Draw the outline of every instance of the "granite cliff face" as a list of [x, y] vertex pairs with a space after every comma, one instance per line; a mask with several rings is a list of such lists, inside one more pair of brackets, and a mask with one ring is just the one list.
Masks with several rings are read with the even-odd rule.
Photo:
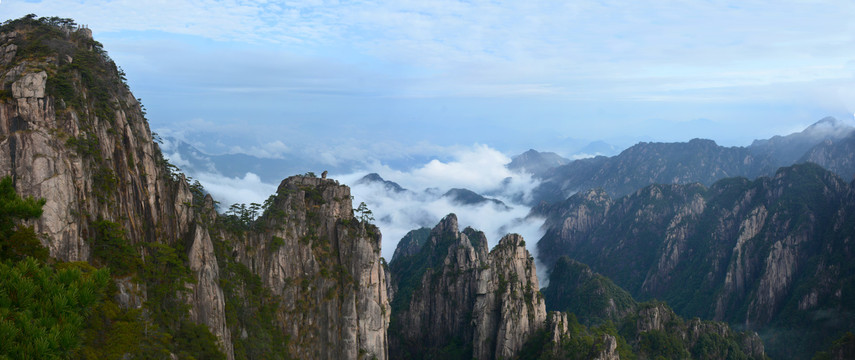
[[268, 208], [248, 232], [238, 233], [223, 230], [220, 235], [233, 252], [235, 260], [260, 276], [262, 283], [279, 298], [280, 306], [276, 312], [277, 319], [288, 338], [292, 356], [305, 359], [354, 359], [362, 357], [383, 359], [387, 357], [386, 331], [389, 321], [388, 300], [385, 267], [380, 258], [380, 232], [373, 225], [361, 223], [354, 217], [349, 188], [333, 180], [301, 176], [295, 176], [284, 180], [280, 185]]
[[[115, 64], [100, 54], [97, 42], [73, 32], [64, 40], [71, 49], [63, 46], [46, 56], [37, 56], [22, 51], [31, 48], [38, 29], [21, 28], [0, 35], [0, 45], [6, 48], [6, 56], [0, 64], [0, 80], [5, 94], [0, 105], [0, 129], [4, 133], [0, 151], [0, 171], [15, 178], [16, 188], [23, 193], [46, 199], [45, 213], [36, 225], [36, 230], [50, 238], [47, 244], [53, 257], [70, 261], [88, 260], [90, 250], [86, 240], [88, 233], [87, 222], [98, 218], [117, 219], [129, 232], [132, 242], [154, 241], [163, 234], [175, 240], [188, 233], [193, 214], [184, 203], [193, 199], [186, 183], [179, 181], [159, 162], [161, 158], [137, 101], [120, 80]], [[99, 81], [88, 78], [95, 71], [103, 72]]]
[[[219, 339], [223, 351], [228, 354], [231, 348], [230, 334], [225, 325], [224, 305], [215, 264], [211, 267], [210, 239], [205, 230], [194, 225], [198, 217], [191, 207], [193, 196], [186, 181], [168, 169], [153, 139], [139, 104], [121, 80], [118, 70], [88, 33], [36, 24], [29, 26], [19, 26], [0, 34], [0, 47], [5, 49], [6, 56], [0, 60], [0, 80], [4, 96], [0, 97], [0, 174], [13, 176], [18, 193], [46, 199], [43, 216], [33, 225], [52, 257], [66, 261], [92, 261], [90, 242], [94, 220], [107, 220], [120, 224], [131, 244], [156, 243], [179, 244], [189, 243], [196, 283], [189, 285], [194, 296], [188, 298], [193, 319], [208, 326]], [[144, 289], [124, 297], [122, 302], [140, 307], [146, 298]], [[120, 282], [120, 287], [141, 288], [127, 282]]]
[[[116, 302], [124, 311], [145, 308], [146, 312], [127, 312], [130, 321], [155, 322], [166, 332], [197, 331], [181, 321], [204, 325], [215, 337], [225, 358], [387, 358], [386, 330], [389, 320], [386, 274], [380, 255], [380, 231], [354, 218], [349, 189], [332, 180], [303, 177], [286, 178], [260, 218], [216, 214], [214, 202], [197, 183], [191, 184], [164, 159], [150, 131], [142, 109], [123, 81], [123, 75], [87, 29], [77, 29], [69, 19], [27, 17], [4, 24], [0, 30], [0, 175], [12, 177], [19, 194], [46, 199], [43, 216], [32, 225], [52, 257], [65, 261], [87, 261], [96, 266], [113, 266], [117, 260], [106, 255], [118, 245], [139, 265], [128, 266], [127, 274], [115, 274]], [[111, 244], [99, 243], [105, 229], [111, 229]], [[281, 347], [288, 351], [281, 354], [271, 352]], [[175, 278], [160, 270], [176, 272]]]
[[[395, 358], [471, 358], [486, 359], [509, 358], [515, 356], [530, 335], [543, 327], [546, 315], [543, 299], [539, 292], [534, 260], [525, 248], [524, 240], [517, 234], [506, 235], [490, 253], [484, 234], [469, 228], [459, 233], [456, 215], [452, 214], [446, 217], [432, 230], [426, 240], [401, 242], [408, 250], [396, 251], [396, 256], [389, 265], [392, 275], [392, 287], [396, 289], [392, 307], [392, 318], [390, 328], [390, 357]], [[417, 251], [411, 247], [422, 243]]]
[[762, 177], [754, 181], [738, 178], [722, 180], [707, 188], [701, 185], [652, 185], [615, 200], [598, 191], [578, 193], [563, 203], [537, 209], [548, 216], [546, 234], [537, 245], [546, 265], [554, 264], [558, 256], [566, 255], [589, 265], [640, 299], [656, 298], [666, 301], [681, 315], [726, 321], [735, 326], [757, 331], [768, 340], [767, 349], [773, 357], [787, 353], [807, 356], [830, 345], [830, 341], [855, 324], [848, 294], [852, 291], [852, 230], [855, 226], [853, 187], [817, 165], [805, 164], [780, 169], [774, 177]]

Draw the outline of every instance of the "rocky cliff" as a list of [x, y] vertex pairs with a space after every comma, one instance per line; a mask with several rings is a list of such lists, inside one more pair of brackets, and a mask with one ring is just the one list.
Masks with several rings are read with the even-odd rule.
[[487, 241], [483, 233], [469, 228], [459, 232], [456, 215], [452, 214], [446, 217], [432, 230], [426, 240], [401, 242], [407, 249], [400, 249], [389, 266], [392, 274], [392, 285], [395, 289], [390, 330], [390, 354], [392, 358], [426, 358], [493, 359], [514, 357], [531, 334], [543, 327], [546, 315], [542, 297], [539, 292], [534, 260], [525, 248], [525, 243], [520, 235], [512, 234], [505, 236], [493, 250], [488, 252]]
[[[6, 56], [0, 60], [0, 83], [3, 89], [0, 99], [0, 173], [12, 176], [20, 193], [46, 199], [43, 216], [34, 224], [51, 256], [66, 261], [94, 261], [91, 246], [95, 221], [106, 220], [119, 224], [131, 244], [157, 243], [189, 245], [194, 261], [210, 261], [210, 239], [204, 230], [194, 225], [197, 218], [191, 206], [194, 199], [187, 182], [168, 168], [153, 139], [139, 104], [122, 80], [118, 69], [88, 32], [57, 26], [32, 19], [4, 26], [0, 40]], [[216, 270], [194, 262], [196, 283], [189, 285], [194, 293], [205, 293], [209, 296], [194, 296], [189, 299], [194, 320], [207, 325], [219, 337], [223, 352], [230, 353], [230, 335], [225, 326], [224, 308]], [[142, 305], [141, 299], [129, 299], [132, 304]], [[137, 295], [145, 300], [147, 294], [143, 292]]]
[[681, 315], [726, 321], [737, 327], [758, 331], [768, 342], [767, 349], [773, 357], [791, 353], [805, 356], [830, 345], [830, 341], [855, 325], [850, 297], [853, 273], [852, 231], [855, 227], [854, 187], [813, 163], [781, 168], [774, 177], [762, 177], [754, 181], [738, 178], [722, 180], [707, 188], [701, 185], [651, 185], [615, 201], [599, 190], [579, 193], [562, 203], [537, 209], [548, 215], [546, 235], [537, 243], [543, 262], [551, 266], [559, 255], [567, 255], [589, 265], [640, 299], [656, 298], [667, 301]]
[[370, 358], [385, 359], [388, 353], [386, 335], [389, 319], [387, 288], [385, 267], [380, 258], [380, 232], [374, 225], [362, 223], [354, 217], [349, 187], [338, 184], [335, 180], [301, 176], [295, 176], [284, 180], [269, 201], [266, 210], [245, 232], [226, 226], [219, 233], [235, 260], [259, 276], [263, 284], [278, 298], [280, 305], [276, 312], [277, 320], [289, 341], [290, 354], [302, 359], [343, 359]]
[[[214, 202], [197, 183], [192, 184], [163, 158], [148, 126], [140, 103], [130, 92], [119, 69], [87, 29], [78, 29], [70, 19], [28, 17], [4, 23], [0, 29], [0, 175], [11, 176], [19, 194], [46, 199], [43, 216], [32, 224], [52, 257], [64, 261], [83, 261], [113, 269], [116, 308], [105, 314], [101, 338], [84, 345], [122, 355], [165, 351], [165, 356], [187, 358], [212, 349], [199, 349], [207, 331], [214, 335], [224, 358], [387, 358], [386, 329], [389, 317], [385, 267], [380, 258], [380, 231], [354, 218], [349, 189], [332, 180], [303, 177], [287, 178], [264, 208], [264, 213], [217, 214]], [[121, 345], [103, 343], [112, 336], [125, 336]], [[143, 334], [121, 335], [137, 327], [147, 329]]]

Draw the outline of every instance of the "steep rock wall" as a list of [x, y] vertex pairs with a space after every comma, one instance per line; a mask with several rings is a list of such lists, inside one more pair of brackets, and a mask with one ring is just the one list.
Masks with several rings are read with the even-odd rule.
[[[435, 357], [492, 359], [513, 357], [532, 333], [542, 328], [546, 316], [544, 303], [540, 294], [533, 257], [527, 251], [522, 237], [514, 234], [505, 236], [489, 254], [484, 234], [469, 228], [459, 233], [456, 215], [452, 214], [444, 218], [430, 233], [429, 237], [417, 251], [411, 248], [408, 256], [402, 252], [390, 265], [396, 296], [393, 302], [392, 324], [390, 328], [390, 354], [396, 358], [428, 358]], [[404, 246], [413, 247], [412, 242]]]
[[[116, 67], [89, 36], [69, 31], [52, 43], [60, 45], [45, 54], [23, 53], [17, 50], [44, 39], [34, 39], [36, 33], [50, 28], [25, 29], [0, 35], [0, 48], [5, 49], [5, 56], [0, 59], [0, 83], [6, 95], [0, 102], [0, 175], [13, 177], [17, 190], [22, 194], [46, 199], [43, 216], [33, 225], [52, 257], [65, 261], [92, 261], [89, 239], [93, 236], [93, 220], [107, 220], [120, 224], [131, 244], [159, 242], [168, 244], [187, 243], [191, 250], [189, 256], [196, 283], [190, 285], [193, 296], [188, 298], [193, 320], [208, 326], [219, 339], [224, 353], [231, 354], [230, 334], [225, 324], [224, 307], [210, 238], [204, 228], [195, 226], [198, 217], [192, 207], [194, 199], [186, 180], [170, 171], [153, 139], [139, 103], [121, 80]], [[141, 306], [144, 292], [135, 294], [123, 293], [121, 303]], [[126, 281], [120, 283], [138, 288]]]
[[279, 297], [281, 306], [277, 313], [283, 332], [289, 336], [292, 354], [302, 359], [354, 359], [364, 357], [386, 359], [388, 352], [386, 336], [390, 316], [385, 267], [380, 258], [380, 232], [372, 225], [360, 222], [354, 217], [349, 188], [333, 180], [301, 176], [296, 176], [283, 180], [269, 208], [256, 223], [256, 228], [238, 237], [228, 233], [222, 234], [233, 247], [235, 259], [260, 276], [264, 285]]
[[[851, 245], [855, 220], [852, 197], [853, 187], [832, 173], [813, 164], [801, 164], [779, 170], [774, 177], [763, 177], [753, 181], [742, 178], [725, 179], [708, 188], [698, 185], [652, 185], [615, 200], [579, 193], [561, 204], [538, 208], [548, 216], [546, 235], [537, 243], [542, 259], [549, 266], [562, 254], [588, 264], [641, 300], [655, 298], [667, 301], [680, 315], [726, 321], [734, 325], [757, 331], [769, 341], [767, 348], [773, 356], [796, 352], [801, 356], [807, 356], [820, 349], [819, 342], [830, 342], [855, 322], [847, 296], [851, 288], [853, 254]], [[794, 328], [784, 336], [778, 331], [781, 327]], [[583, 217], [576, 216], [581, 212], [590, 213], [590, 208], [598, 211]], [[591, 227], [590, 219], [599, 219], [599, 223]], [[791, 341], [806, 336], [812, 340]], [[833, 312], [834, 322], [826, 316]]]
[[[149, 245], [159, 243], [178, 250], [190, 274], [185, 293], [167, 294], [189, 304], [189, 320], [206, 325], [219, 341], [220, 348], [229, 360], [235, 358], [235, 335], [240, 337], [243, 346], [254, 346], [237, 316], [258, 314], [256, 306], [278, 306], [273, 317], [257, 321], [276, 323], [280, 331], [266, 334], [275, 338], [259, 339], [267, 343], [287, 343], [291, 358], [387, 358], [386, 330], [390, 316], [384, 263], [380, 259], [380, 231], [354, 218], [349, 189], [331, 180], [295, 176], [284, 181], [266, 215], [251, 221], [253, 229], [226, 230], [226, 219], [216, 212], [213, 198], [206, 196], [162, 157], [137, 99], [131, 94], [119, 70], [87, 30], [59, 27], [24, 18], [16, 30], [0, 33], [0, 176], [12, 176], [19, 194], [47, 199], [42, 217], [32, 225], [53, 257], [66, 261], [89, 261], [99, 266], [108, 260], [95, 257], [92, 242], [99, 221], [116, 223], [143, 264], [150, 258]], [[143, 307], [151, 291], [128, 275], [116, 278], [118, 304], [131, 308]], [[252, 289], [249, 283], [258, 278], [272, 296], [251, 304], [249, 298], [257, 295], [238, 292], [223, 293], [223, 274], [233, 274], [237, 265], [250, 269], [248, 273], [227, 279], [235, 289]], [[233, 299], [229, 310], [228, 296], [245, 295], [244, 299]], [[237, 315], [235, 305], [249, 311]], [[228, 245], [229, 254], [221, 252]]]

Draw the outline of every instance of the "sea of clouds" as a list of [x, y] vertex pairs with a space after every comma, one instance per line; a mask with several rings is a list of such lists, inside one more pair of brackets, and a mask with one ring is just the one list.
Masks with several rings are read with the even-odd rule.
[[[367, 165], [362, 170], [346, 174], [331, 174], [329, 177], [351, 187], [354, 207], [363, 202], [372, 210], [375, 224], [380, 228], [382, 235], [382, 256], [390, 260], [399, 241], [409, 231], [423, 227], [433, 228], [445, 215], [452, 213], [457, 215], [461, 230], [468, 226], [484, 232], [491, 247], [496, 245], [501, 237], [509, 233], [518, 233], [527, 240], [527, 248], [534, 254], [535, 245], [543, 234], [541, 228], [544, 219], [529, 216], [530, 206], [525, 204], [530, 198], [531, 190], [539, 183], [528, 174], [511, 171], [505, 167], [512, 159], [487, 145], [476, 145], [459, 148], [444, 161], [434, 159], [426, 163], [403, 170], [392, 168], [379, 162]], [[221, 210], [234, 203], [261, 203], [276, 191], [278, 184], [264, 182], [257, 174], [247, 173], [241, 177], [226, 177], [209, 167], [205, 169], [192, 169], [187, 171], [188, 175], [199, 181], [214, 198], [221, 203]], [[474, 205], [461, 205], [442, 195], [452, 188], [464, 188], [485, 196], [502, 201], [507, 207], [498, 206], [491, 202]], [[363, 177], [371, 173], [377, 173], [386, 180], [393, 181], [409, 191], [397, 192], [387, 189], [382, 183], [360, 182]], [[165, 151], [166, 157], [180, 168], [190, 164], [177, 152]]]

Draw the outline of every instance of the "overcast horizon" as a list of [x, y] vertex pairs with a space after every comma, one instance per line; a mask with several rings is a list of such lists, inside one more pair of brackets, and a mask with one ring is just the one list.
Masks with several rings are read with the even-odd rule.
[[571, 2], [421, 1], [340, 2], [336, 1], [106, 1], [8, 0], [0, 3], [0, 18], [11, 19], [30, 13], [71, 18], [88, 26], [127, 76], [132, 92], [145, 103], [152, 130], [180, 137], [209, 153], [240, 152], [279, 158], [310, 154], [320, 165], [352, 161], [392, 162], [403, 157], [451, 156], [458, 149], [485, 144], [509, 156], [532, 148], [568, 155], [570, 145], [599, 140], [624, 148], [638, 141], [686, 141], [694, 137], [710, 138], [725, 146], [747, 146], [752, 140], [798, 131], [827, 115], [852, 124], [855, 101], [855, 3], [847, 1], [719, 1], [690, 2], [662, 1]]

